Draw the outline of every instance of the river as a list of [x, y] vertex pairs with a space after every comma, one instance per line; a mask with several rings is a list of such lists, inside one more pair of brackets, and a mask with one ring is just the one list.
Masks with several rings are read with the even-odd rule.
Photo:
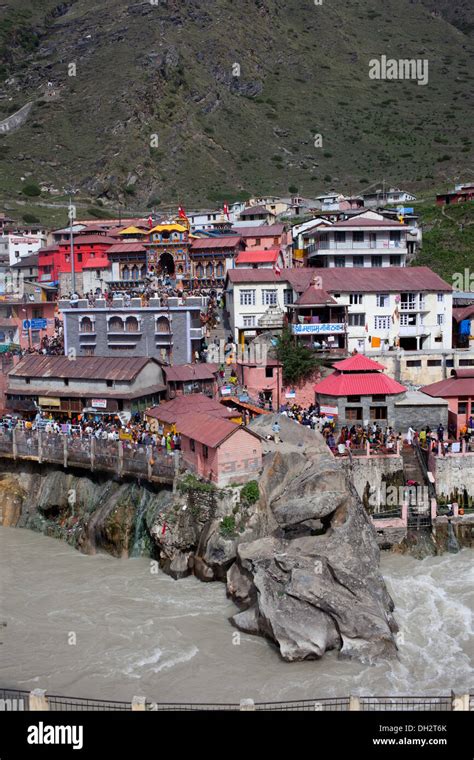
[[43, 688], [51, 693], [84, 697], [127, 700], [138, 694], [160, 702], [237, 702], [246, 697], [266, 701], [345, 696], [350, 693], [372, 695], [408, 694], [434, 695], [464, 692], [472, 687], [472, 633], [473, 551], [421, 560], [383, 553], [382, 570], [396, 605], [396, 615], [400, 628], [400, 660], [371, 666], [339, 660], [334, 652], [317, 661], [285, 664], [268, 641], [241, 633], [239, 638], [227, 619], [237, 609], [226, 597], [223, 583], [204, 584], [193, 578], [176, 581], [160, 572], [152, 572], [151, 562], [144, 558], [118, 560], [104, 554], [84, 556], [62, 542], [22, 529], [0, 528], [0, 621], [8, 624], [0, 633], [0, 686], [23, 689]]

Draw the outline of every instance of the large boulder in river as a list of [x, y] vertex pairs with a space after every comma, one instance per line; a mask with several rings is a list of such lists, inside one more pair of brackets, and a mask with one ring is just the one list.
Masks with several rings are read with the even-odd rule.
[[[321, 657], [326, 650], [339, 649], [340, 655], [370, 662], [397, 654], [394, 637], [397, 627], [392, 615], [393, 605], [379, 570], [379, 552], [374, 529], [355, 490], [348, 481], [319, 434], [306, 430], [291, 420], [280, 418], [282, 444], [269, 444], [264, 470], [260, 482], [260, 510], [270, 512], [279, 527], [273, 533], [237, 546], [237, 563], [228, 571], [227, 592], [244, 609], [232, 618], [232, 623], [243, 631], [264, 635], [276, 643], [283, 658], [289, 661]], [[265, 433], [264, 423], [271, 430], [272, 418], [267, 416], [265, 423], [259, 422], [260, 432]]]

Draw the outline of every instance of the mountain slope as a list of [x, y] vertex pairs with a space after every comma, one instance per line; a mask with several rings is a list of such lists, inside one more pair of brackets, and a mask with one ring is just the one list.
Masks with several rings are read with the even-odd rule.
[[[474, 47], [469, 31], [471, 8], [462, 0], [415, 3], [405, 0], [350, 0], [342, 4], [325, 1], [319, 7], [309, 0], [163, 0], [131, 4], [122, 0], [67, 0], [58, 6], [48, 0], [10, 0], [4, 2], [0, 30], [4, 80], [0, 87], [0, 118], [4, 118], [30, 100], [36, 102], [24, 126], [0, 139], [0, 193], [5, 199], [18, 194], [24, 182], [49, 183], [60, 190], [70, 183], [92, 197], [172, 201], [209, 203], [243, 193], [287, 192], [293, 186], [310, 196], [332, 184], [355, 193], [383, 179], [415, 189], [461, 174], [471, 156], [472, 63]], [[393, 58], [426, 58], [429, 62], [429, 83], [425, 87], [413, 81], [375, 81], [368, 78], [369, 60], [383, 55]], [[68, 76], [70, 64], [76, 64], [76, 76]], [[317, 134], [322, 135], [322, 147], [314, 147]]]

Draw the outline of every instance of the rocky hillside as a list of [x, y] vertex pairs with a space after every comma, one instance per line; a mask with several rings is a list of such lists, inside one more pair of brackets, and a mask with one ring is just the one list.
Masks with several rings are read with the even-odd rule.
[[[385, 180], [418, 189], [461, 173], [472, 157], [471, 142], [473, 11], [468, 0], [352, 0], [342, 3], [289, 0], [148, 0], [136, 3], [120, 0], [4, 0], [0, 7], [0, 120], [9, 117], [30, 101], [34, 104], [24, 123], [0, 138], [0, 201], [18, 197], [26, 183], [61, 189], [68, 185], [79, 188], [84, 198], [119, 201], [124, 205], [157, 205], [157, 201], [210, 204], [252, 193], [289, 192], [289, 187], [311, 196], [333, 184], [353, 193]], [[429, 84], [420, 87], [415, 81], [380, 81], [368, 79], [369, 60], [383, 55], [393, 58], [420, 58], [429, 60]]]

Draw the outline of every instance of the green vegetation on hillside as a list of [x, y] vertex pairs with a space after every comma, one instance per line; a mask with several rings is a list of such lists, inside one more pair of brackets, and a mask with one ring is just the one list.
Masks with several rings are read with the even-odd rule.
[[[311, 0], [163, 0], [157, 3], [108, 0], [5, 0], [0, 7], [0, 119], [32, 100], [36, 101], [25, 124], [14, 132], [0, 137], [0, 201], [19, 197], [24, 176], [59, 190], [72, 184], [87, 198], [129, 202], [132, 187], [138, 208], [158, 196], [164, 203], [207, 204], [254, 194], [288, 194], [290, 187], [311, 198], [331, 185], [353, 193], [380, 186], [383, 180], [416, 191], [461, 173], [472, 158], [472, 12], [466, 0], [355, 0], [317, 5]], [[369, 80], [369, 60], [383, 56], [429, 60], [429, 83], [424, 87], [411, 80]], [[77, 66], [75, 76], [68, 75], [71, 62]]]
[[453, 275], [457, 273], [463, 273], [467, 269], [474, 273], [474, 202], [444, 207], [425, 204], [416, 206], [416, 212], [420, 214], [420, 222], [423, 226], [423, 245], [412, 265], [417, 266], [428, 266], [453, 285]]

